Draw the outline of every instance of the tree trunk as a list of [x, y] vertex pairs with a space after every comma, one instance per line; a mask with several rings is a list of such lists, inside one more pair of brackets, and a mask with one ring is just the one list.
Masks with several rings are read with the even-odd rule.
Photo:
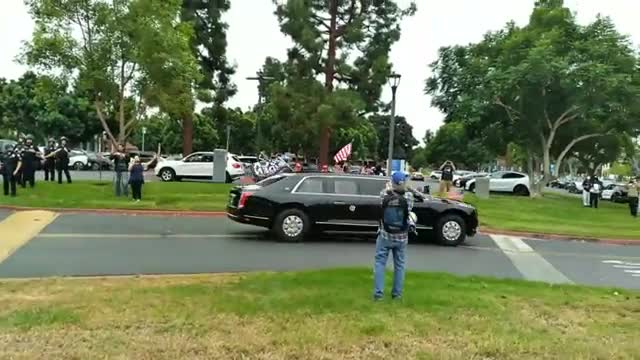
[[597, 133], [595, 134], [589, 134], [581, 136], [571, 141], [560, 154], [557, 159], [556, 163], [556, 167], [554, 172], [554, 176], [558, 177], [560, 166], [566, 155], [573, 147], [576, 144], [581, 141], [591, 138], [599, 136], [603, 136], [604, 134]]
[[[330, 6], [329, 10], [330, 22], [327, 58], [325, 69], [325, 88], [328, 93], [333, 92], [333, 84], [335, 69], [336, 54], [337, 24], [338, 0], [330, 0]], [[329, 164], [329, 148], [331, 132], [329, 127], [323, 124], [320, 133], [319, 158], [321, 166]]]
[[182, 148], [183, 156], [187, 156], [193, 152], [193, 113], [188, 113], [183, 115], [182, 127], [183, 129], [183, 146]]
[[530, 192], [529, 190], [530, 196], [532, 198], [536, 196], [535, 191], [535, 179], [534, 162], [534, 158], [533, 154], [531, 150], [528, 150], [527, 159], [527, 170], [529, 177], [529, 186]]

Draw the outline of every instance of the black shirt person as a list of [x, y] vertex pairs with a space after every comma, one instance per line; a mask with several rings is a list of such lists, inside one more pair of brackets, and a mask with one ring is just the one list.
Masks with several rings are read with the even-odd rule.
[[45, 174], [45, 181], [55, 181], [55, 157], [47, 157], [56, 150], [55, 140], [51, 138], [48, 140], [48, 145], [45, 149], [45, 154], [44, 152], [45, 158], [44, 168]]
[[16, 185], [18, 181], [17, 177], [21, 169], [22, 164], [20, 154], [15, 146], [12, 150], [10, 146], [7, 146], [4, 152], [0, 153], [0, 173], [3, 179], [3, 185], [4, 195], [15, 197], [17, 193]]
[[120, 195], [128, 196], [128, 180], [129, 170], [130, 156], [126, 152], [124, 145], [119, 144], [116, 152], [112, 153], [110, 157], [114, 163], [114, 167], [115, 171], [113, 180], [115, 195], [119, 197]]
[[451, 161], [447, 159], [442, 165], [439, 170], [442, 172], [441, 176], [440, 187], [439, 191], [441, 194], [449, 192], [452, 186], [453, 176], [455, 171], [455, 167]]
[[62, 173], [64, 172], [68, 183], [72, 183], [71, 177], [69, 171], [69, 156], [70, 150], [67, 145], [67, 137], [62, 137], [59, 145], [56, 150], [47, 156], [47, 158], [51, 157], [55, 157], [56, 169], [58, 173], [58, 183], [62, 185]]
[[21, 155], [22, 159], [22, 180], [21, 184], [24, 189], [28, 182], [32, 189], [35, 185], [35, 174], [37, 166], [37, 162], [41, 156], [42, 156], [37, 148], [33, 144], [33, 137], [30, 135], [28, 135]]

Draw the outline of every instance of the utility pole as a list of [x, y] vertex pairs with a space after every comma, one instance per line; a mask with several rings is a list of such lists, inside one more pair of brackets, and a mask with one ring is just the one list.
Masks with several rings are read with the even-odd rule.
[[387, 176], [390, 176], [392, 171], [392, 164], [394, 148], [395, 122], [396, 93], [401, 79], [401, 75], [394, 73], [390, 75], [390, 82], [392, 90], [392, 96], [391, 117], [389, 127], [389, 142], [388, 149], [387, 172]]
[[[261, 71], [257, 72], [255, 77], [247, 77], [246, 80], [258, 81], [258, 100], [257, 107], [259, 112], [260, 113], [256, 115], [261, 115], [263, 110], [261, 106], [262, 104], [262, 95], [263, 87], [266, 82], [277, 80], [273, 77], [265, 76]], [[263, 144], [262, 139], [262, 130], [261, 125], [260, 116], [256, 116], [256, 144], [258, 153], [264, 149], [261, 148]]]

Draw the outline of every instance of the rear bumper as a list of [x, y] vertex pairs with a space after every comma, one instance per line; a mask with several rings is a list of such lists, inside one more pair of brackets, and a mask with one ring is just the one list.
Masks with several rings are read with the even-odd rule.
[[239, 209], [232, 207], [227, 207], [227, 217], [232, 220], [238, 223], [252, 225], [267, 228], [271, 228], [271, 219], [267, 217], [256, 216], [244, 214]]

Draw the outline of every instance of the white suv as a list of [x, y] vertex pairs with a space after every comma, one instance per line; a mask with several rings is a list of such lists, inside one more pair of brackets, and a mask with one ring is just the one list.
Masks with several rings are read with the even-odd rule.
[[[529, 194], [529, 179], [528, 175], [522, 173], [510, 171], [498, 171], [490, 174], [489, 176], [489, 190], [492, 192], [503, 192], [512, 193], [517, 195], [528, 196]], [[466, 181], [465, 190], [471, 191], [475, 191], [476, 183], [476, 178]]]
[[[155, 175], [164, 181], [178, 181], [182, 179], [211, 179], [213, 175], [214, 159], [214, 152], [197, 152], [191, 154], [180, 160], [168, 160], [160, 159], [155, 169]], [[237, 159], [235, 155], [227, 153], [226, 182], [229, 183], [238, 178], [244, 175], [244, 171], [243, 164]]]

